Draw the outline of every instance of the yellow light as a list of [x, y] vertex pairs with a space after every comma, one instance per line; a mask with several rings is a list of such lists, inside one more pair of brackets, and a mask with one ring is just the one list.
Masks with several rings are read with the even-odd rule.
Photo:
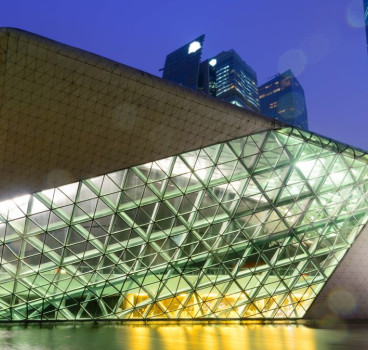
[[209, 293], [207, 294], [200, 294], [201, 299], [202, 298], [216, 297], [219, 295], [216, 293]]

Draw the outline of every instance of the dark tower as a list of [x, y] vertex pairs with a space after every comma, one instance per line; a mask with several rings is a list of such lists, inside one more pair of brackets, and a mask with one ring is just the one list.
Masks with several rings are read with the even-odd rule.
[[206, 35], [202, 35], [189, 43], [167, 55], [164, 68], [163, 69], [163, 78], [193, 89], [197, 89], [199, 68], [202, 52], [202, 46]]

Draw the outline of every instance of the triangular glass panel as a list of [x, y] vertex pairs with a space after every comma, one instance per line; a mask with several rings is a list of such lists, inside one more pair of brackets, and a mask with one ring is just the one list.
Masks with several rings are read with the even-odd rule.
[[61, 192], [67, 196], [70, 200], [74, 202], [76, 198], [79, 186], [79, 183], [74, 183], [72, 184], [71, 184], [59, 187], [58, 188]]
[[82, 201], [86, 201], [97, 197], [97, 196], [85, 183], [81, 183], [79, 190], [78, 198], [77, 200], [78, 202]]
[[124, 177], [127, 171], [126, 170], [122, 170], [113, 173], [109, 173], [109, 174], [105, 176], [107, 176], [120, 188], [122, 188], [122, 184], [124, 179]]

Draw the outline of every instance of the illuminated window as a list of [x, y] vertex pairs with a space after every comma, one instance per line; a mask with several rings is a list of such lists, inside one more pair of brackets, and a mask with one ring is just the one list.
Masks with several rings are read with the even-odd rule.
[[270, 104], [269, 107], [271, 109], [276, 108], [278, 104], [276, 103], [278, 102], [274, 102]]

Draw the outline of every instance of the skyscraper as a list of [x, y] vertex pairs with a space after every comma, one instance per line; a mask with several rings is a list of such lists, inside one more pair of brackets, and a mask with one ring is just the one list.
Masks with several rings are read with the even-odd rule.
[[202, 47], [205, 36], [203, 35], [196, 39], [167, 55], [163, 72], [163, 78], [200, 91], [249, 110], [259, 111], [259, 103], [257, 81], [257, 77], [255, 71], [232, 49], [228, 51], [224, 51], [212, 58], [204, 61], [200, 63], [202, 51]]
[[265, 115], [279, 120], [306, 130], [308, 127], [307, 111], [306, 107], [304, 91], [299, 82], [290, 69], [282, 73], [277, 75], [269, 81], [259, 87], [259, 96], [261, 113]]
[[210, 61], [215, 69], [216, 73], [216, 97], [241, 107], [251, 110], [259, 111], [259, 103], [257, 81], [257, 76], [254, 70], [249, 65], [245, 63], [235, 50], [231, 49], [231, 50], [222, 52], [216, 56]]
[[202, 46], [206, 35], [201, 35], [199, 37], [167, 55], [164, 68], [163, 69], [163, 78], [193, 89], [197, 89], [199, 68], [202, 52]]

